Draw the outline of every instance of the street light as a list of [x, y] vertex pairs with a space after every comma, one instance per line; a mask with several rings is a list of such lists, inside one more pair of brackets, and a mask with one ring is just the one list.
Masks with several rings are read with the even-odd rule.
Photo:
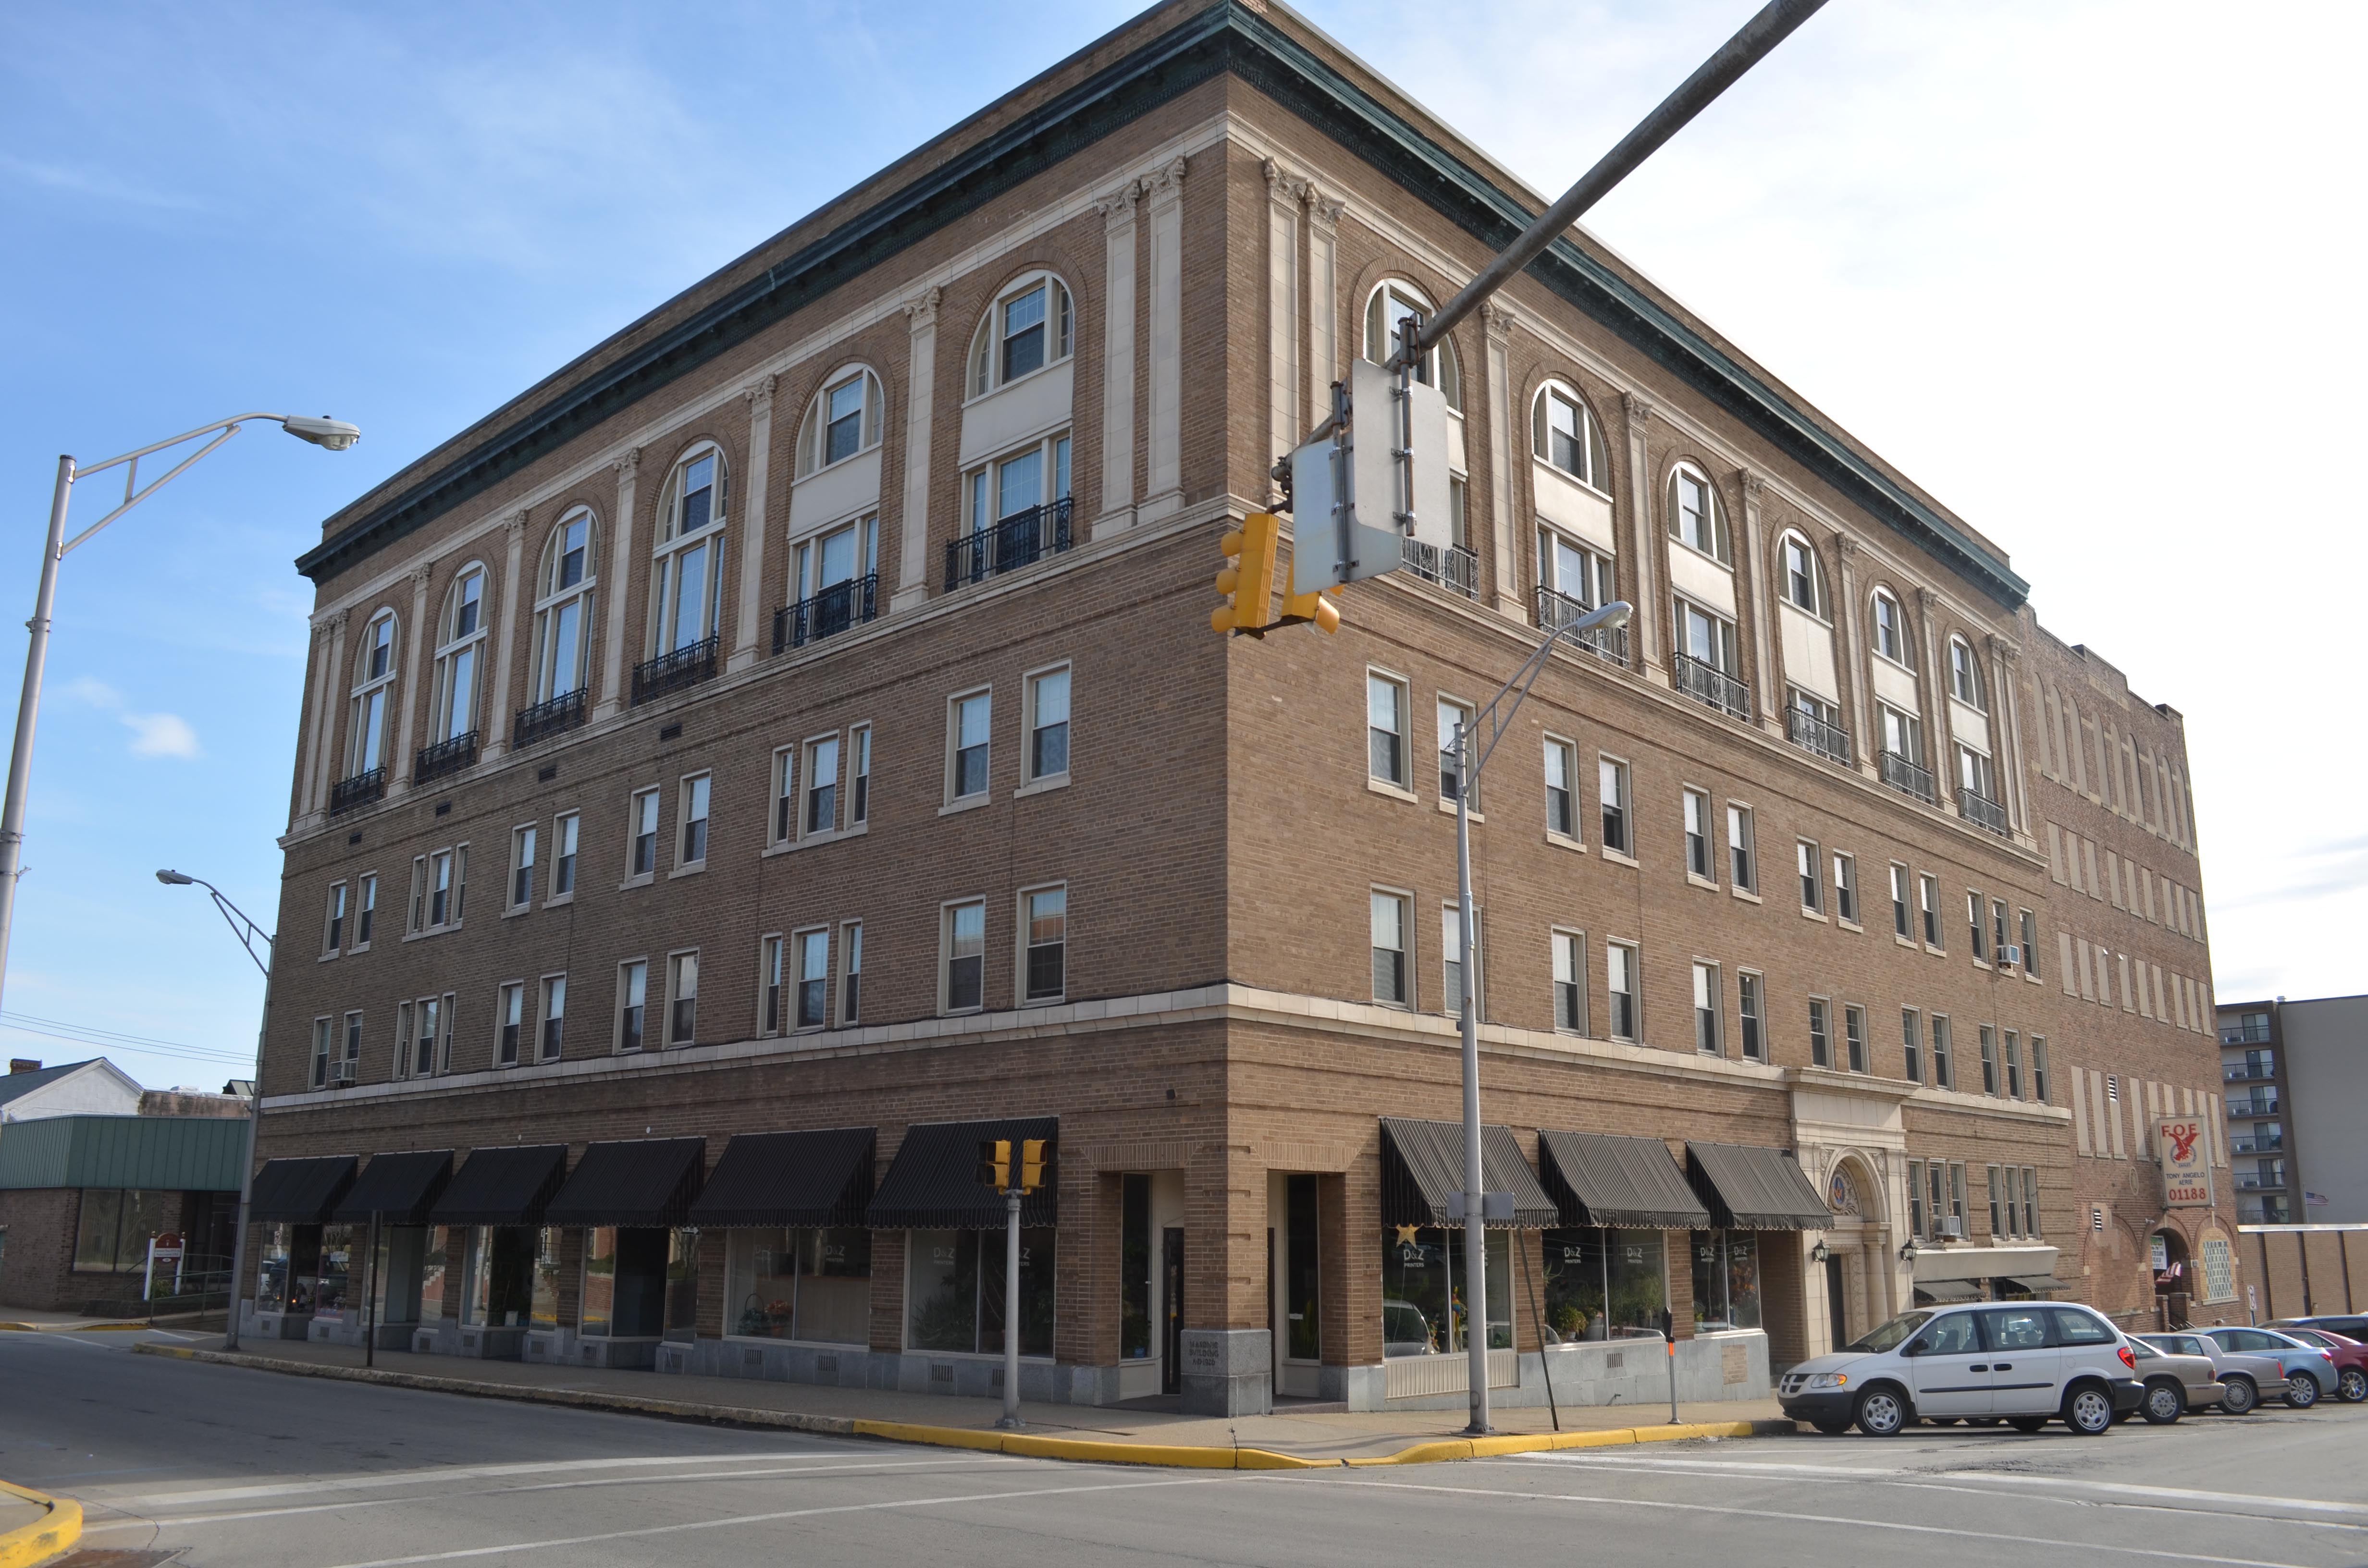
[[[1486, 1435], [1490, 1430], [1486, 1369], [1486, 1202], [1479, 1104], [1475, 971], [1473, 947], [1474, 915], [1469, 835], [1469, 800], [1474, 784], [1554, 648], [1565, 638], [1577, 640], [1600, 628], [1622, 629], [1634, 614], [1630, 603], [1615, 600], [1554, 629], [1522, 666], [1477, 713], [1455, 724], [1452, 752], [1455, 775], [1459, 915], [1459, 972], [1462, 977], [1461, 1031], [1465, 1172], [1464, 1213], [1470, 1403], [1470, 1435]], [[1486, 746], [1476, 749], [1475, 728], [1484, 715], [1492, 725]]]
[[[238, 1349], [238, 1311], [244, 1278], [257, 1126], [260, 1112], [263, 1044], [269, 1013], [271, 972], [269, 956], [275, 951], [274, 939], [212, 884], [171, 869], [160, 869], [154, 873], [158, 881], [168, 886], [204, 886], [225, 920], [263, 974], [266, 982], [261, 1022], [258, 1027], [256, 1075], [252, 1081], [234, 1233], [230, 1285], [226, 1305], [225, 1350]], [[259, 940], [264, 949], [258, 952], [255, 944]]]
[[[52, 619], [58, 564], [64, 557], [233, 436], [248, 421], [274, 421], [293, 437], [333, 451], [347, 450], [360, 437], [357, 426], [327, 417], [248, 413], [224, 419], [85, 468], [79, 468], [72, 455], [60, 457], [34, 611], [28, 624], [30, 636], [0, 825], [0, 988], [4, 988], [15, 901], [20, 881], [24, 820], [35, 730]], [[76, 479], [120, 466], [127, 467], [123, 502], [98, 521], [68, 540], [64, 533], [71, 491]], [[136, 479], [141, 458], [209, 436], [207, 444], [142, 488]]]

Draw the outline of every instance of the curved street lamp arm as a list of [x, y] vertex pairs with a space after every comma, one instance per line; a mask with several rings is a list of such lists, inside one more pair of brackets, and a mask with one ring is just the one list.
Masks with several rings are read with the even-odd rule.
[[[222, 916], [259, 970], [268, 979], [270, 971], [267, 955], [276, 951], [273, 936], [264, 930], [214, 885], [200, 879], [191, 878], [191, 881], [206, 889]], [[265, 953], [257, 954], [254, 943], [258, 939], [264, 944]]]
[[[74, 477], [78, 480], [120, 465], [128, 465], [124, 498], [120, 506], [61, 546], [59, 552], [61, 559], [238, 433], [244, 423], [252, 420], [285, 421], [288, 416], [256, 411], [233, 416], [92, 465], [75, 467]], [[142, 458], [211, 434], [214, 438], [161, 477], [142, 487], [137, 484], [138, 463]]]
[[[1616, 619], [1623, 625], [1631, 610], [1624, 601], [1614, 601], [1595, 611], [1565, 623], [1544, 639], [1521, 667], [1473, 718], [1470, 744], [1478, 744], [1477, 727], [1484, 717], [1489, 721], [1488, 737], [1471, 764], [1472, 778], [1475, 780], [1515, 717], [1553, 651], [1565, 636], [1575, 640]], [[1508, 694], [1514, 700], [1498, 712]]]

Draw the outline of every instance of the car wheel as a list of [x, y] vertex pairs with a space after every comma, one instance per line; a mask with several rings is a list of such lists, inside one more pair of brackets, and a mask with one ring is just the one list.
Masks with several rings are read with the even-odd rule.
[[2064, 1421], [2073, 1431], [2085, 1436], [2100, 1436], [2109, 1433], [2114, 1425], [2114, 1400], [2103, 1387], [2092, 1382], [2078, 1384], [2066, 1394], [2061, 1412]]
[[1816, 1420], [1812, 1423], [1817, 1431], [1827, 1436], [1842, 1436], [1850, 1430], [1850, 1421]]
[[2338, 1392], [2340, 1399], [2346, 1403], [2361, 1403], [2368, 1400], [2368, 1372], [2356, 1368], [2346, 1368], [2340, 1374]]
[[2222, 1407], [2228, 1414], [2240, 1415], [2250, 1412], [2259, 1403], [2258, 1389], [2250, 1378], [2240, 1375], [2232, 1375], [2225, 1380]]
[[2157, 1381], [2147, 1385], [2138, 1412], [2148, 1424], [2167, 1425], [2178, 1423], [2185, 1412], [2185, 1395], [2183, 1388], [2175, 1383]]
[[1856, 1410], [1856, 1426], [1861, 1433], [1870, 1437], [1885, 1437], [1895, 1436], [1907, 1424], [1907, 1411], [1904, 1399], [1894, 1390], [1883, 1387], [1867, 1389], [1860, 1397]]
[[2021, 1416], [2009, 1419], [2007, 1424], [2016, 1430], [2027, 1434], [2037, 1433], [2045, 1426], [2047, 1418], [2043, 1416]]
[[2289, 1407], [2299, 1410], [2310, 1408], [2319, 1401], [2321, 1392], [2316, 1378], [2306, 1372], [2294, 1374], [2289, 1380], [2283, 1396], [2284, 1402]]

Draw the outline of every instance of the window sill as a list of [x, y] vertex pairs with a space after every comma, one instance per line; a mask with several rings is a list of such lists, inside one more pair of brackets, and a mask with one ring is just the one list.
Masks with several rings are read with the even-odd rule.
[[1912, 951], [1918, 949], [1918, 945], [1915, 940], [1909, 937], [1899, 936], [1896, 932], [1893, 938], [1896, 945]]
[[982, 1006], [959, 1008], [939, 1007], [937, 1017], [954, 1017], [973, 1016], [984, 1013], [986, 1009]]
[[572, 891], [545, 899], [541, 906], [546, 911], [571, 905], [575, 900], [575, 894]]
[[1060, 773], [1049, 775], [1023, 785], [1012, 792], [1014, 800], [1050, 792], [1067, 788], [1071, 781], [1070, 774], [1065, 770]]
[[618, 885], [620, 891], [649, 885], [655, 880], [654, 872], [648, 872], [628, 877]]
[[1545, 842], [1552, 846], [1577, 853], [1584, 854], [1588, 852], [1585, 845], [1577, 839], [1549, 829], [1545, 835]]
[[666, 873], [666, 880], [671, 881], [692, 875], [701, 874], [707, 869], [707, 861], [702, 859], [698, 861], [678, 866]]
[[780, 856], [847, 839], [865, 836], [868, 833], [868, 822], [847, 828], [814, 834], [773, 844], [760, 853], [760, 858]]
[[1820, 923], [1828, 923], [1828, 916], [1819, 911], [1803, 907], [1798, 912], [1802, 918]]
[[2042, 977], [2026, 970], [2023, 976], [2027, 983], [2034, 984], [2044, 984]]
[[353, 945], [343, 950], [347, 956], [353, 956], [369, 952], [371, 949], [371, 944], [368, 942], [361, 942]]
[[1640, 869], [1640, 863], [1629, 855], [1607, 846], [1600, 851], [1602, 858], [1608, 863], [1621, 865], [1633, 869]]
[[1837, 915], [1834, 921], [1839, 927], [1854, 933], [1863, 934], [1863, 926], [1856, 921]]
[[1719, 885], [1715, 881], [1700, 876], [1688, 870], [1686, 877], [1688, 885], [1699, 889], [1714, 892], [1719, 890]]
[[1924, 950], [1928, 955], [1945, 959], [1947, 955], [1946, 949], [1927, 942], [1924, 946]]
[[984, 790], [975, 795], [960, 798], [941, 806], [936, 814], [942, 817], [957, 814], [986, 806], [992, 803], [992, 792]]
[[1991, 971], [1993, 966], [1987, 961], [1976, 956], [1971, 961], [1974, 968], [1987, 972]]
[[463, 922], [454, 922], [443, 926], [430, 926], [406, 935], [401, 939], [406, 943], [424, 940], [463, 929]]
[[343, 949], [334, 949], [319, 954], [315, 961], [320, 962], [333, 961], [342, 956]]
[[[1451, 800], [1441, 799], [1437, 801], [1437, 809], [1443, 814], [1453, 816], [1457, 811], [1457, 803]], [[1469, 821], [1477, 824], [1485, 824], [1486, 820], [1485, 812], [1479, 810], [1472, 810], [1469, 814]]]
[[529, 903], [513, 906], [505, 910], [499, 918], [506, 920], [532, 913], [533, 906], [530, 901]]
[[1740, 886], [1732, 886], [1729, 890], [1733, 897], [1756, 904], [1762, 904], [1764, 901], [1756, 892]]
[[1417, 797], [1410, 790], [1383, 780], [1373, 778], [1369, 774], [1365, 788], [1371, 792], [1410, 804], [1418, 804]]

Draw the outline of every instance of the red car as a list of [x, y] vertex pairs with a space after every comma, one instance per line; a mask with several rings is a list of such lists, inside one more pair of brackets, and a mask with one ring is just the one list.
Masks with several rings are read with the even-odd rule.
[[2338, 1370], [2338, 1397], [2348, 1403], [2368, 1401], [2368, 1344], [2315, 1325], [2306, 1320], [2283, 1320], [2262, 1325], [2329, 1353]]

